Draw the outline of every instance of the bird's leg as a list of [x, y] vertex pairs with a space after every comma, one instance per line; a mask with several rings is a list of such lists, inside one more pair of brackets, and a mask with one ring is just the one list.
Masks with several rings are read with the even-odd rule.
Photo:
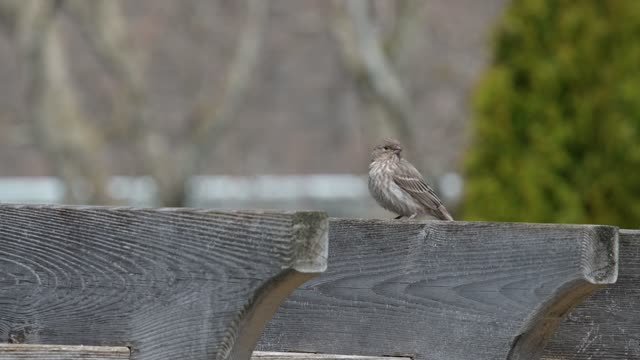
[[418, 215], [415, 213], [410, 216], [409, 217], [408, 219], [413, 219]]
[[394, 220], [400, 219], [404, 217], [403, 215], [399, 215], [395, 217]]

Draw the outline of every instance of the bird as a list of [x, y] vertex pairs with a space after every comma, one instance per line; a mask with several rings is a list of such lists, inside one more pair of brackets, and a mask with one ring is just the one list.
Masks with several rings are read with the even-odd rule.
[[433, 190], [425, 181], [420, 172], [408, 161], [402, 157], [403, 146], [396, 140], [392, 138], [384, 138], [381, 144], [375, 146], [371, 154], [371, 161], [369, 165], [369, 172], [368, 185], [370, 193], [381, 207], [398, 215], [395, 219], [399, 219], [405, 217], [411, 219], [423, 216], [430, 216], [442, 220], [453, 221], [452, 217]]

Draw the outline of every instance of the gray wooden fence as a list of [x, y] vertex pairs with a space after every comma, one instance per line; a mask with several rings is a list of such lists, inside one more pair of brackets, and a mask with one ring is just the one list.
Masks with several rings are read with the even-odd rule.
[[327, 221], [324, 213], [310, 212], [277, 213], [259, 212], [226, 212], [180, 209], [149, 210], [122, 208], [3, 206], [0, 210], [0, 342], [14, 344], [0, 352], [0, 359], [20, 358], [22, 351], [26, 358], [35, 358], [31, 350], [43, 353], [77, 354], [76, 358], [98, 358], [121, 359], [124, 349], [42, 348], [26, 349], [15, 344], [78, 345], [126, 347], [126, 356], [136, 359], [248, 359], [264, 326], [283, 299], [297, 286], [325, 269], [327, 258]]
[[327, 219], [322, 212], [217, 211], [188, 209], [145, 209], [90, 207], [0, 205], [0, 344], [0, 359], [249, 359], [255, 346], [254, 360], [297, 359], [376, 359], [384, 358], [445, 360], [472, 359], [640, 359], [640, 311], [637, 307], [640, 291], [640, 232], [595, 225], [558, 225], [507, 223]]
[[614, 227], [504, 223], [453, 222], [406, 223], [395, 221], [357, 221], [336, 219], [331, 222], [329, 246], [330, 252], [328, 268], [322, 275], [304, 284], [288, 298], [268, 325], [258, 347], [262, 350], [285, 350], [345, 354], [410, 356], [417, 359], [468, 360], [491, 359], [538, 359], [561, 319], [571, 308], [597, 289], [617, 280], [618, 230]]

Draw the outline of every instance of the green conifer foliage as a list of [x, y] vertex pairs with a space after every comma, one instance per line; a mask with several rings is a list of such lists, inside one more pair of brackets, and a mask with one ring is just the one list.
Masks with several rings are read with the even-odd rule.
[[465, 219], [478, 220], [611, 224], [629, 228], [640, 228], [640, 1], [616, 0], [514, 0], [508, 6], [495, 33], [492, 62], [475, 90], [473, 101], [472, 139], [465, 161], [466, 184], [462, 210]]

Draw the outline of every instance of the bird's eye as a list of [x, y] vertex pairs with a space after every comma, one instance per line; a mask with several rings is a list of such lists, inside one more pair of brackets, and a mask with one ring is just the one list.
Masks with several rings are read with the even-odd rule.
[[384, 150], [388, 150], [391, 149], [387, 146], [384, 146], [383, 148]]

